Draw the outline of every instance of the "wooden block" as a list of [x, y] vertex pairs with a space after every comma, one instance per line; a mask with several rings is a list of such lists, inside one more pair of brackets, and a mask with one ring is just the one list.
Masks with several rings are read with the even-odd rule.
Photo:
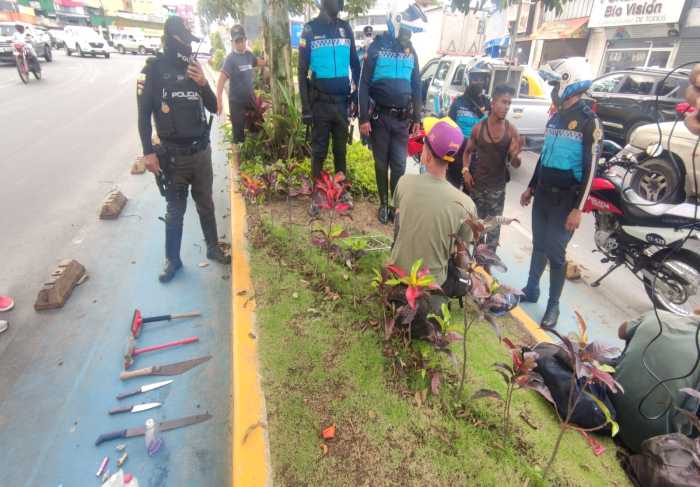
[[44, 284], [38, 293], [34, 307], [37, 311], [62, 307], [70, 296], [77, 283], [85, 274], [85, 267], [75, 260], [67, 260], [60, 263], [52, 274], [52, 278]]
[[571, 261], [566, 261], [566, 279], [571, 280], [576, 280], [581, 278], [581, 270], [578, 265]]
[[144, 159], [142, 156], [138, 156], [135, 160], [131, 167], [131, 174], [142, 174], [146, 171]]
[[115, 219], [117, 218], [128, 201], [127, 197], [118, 190], [115, 190], [108, 194], [103, 203], [100, 212], [100, 219]]

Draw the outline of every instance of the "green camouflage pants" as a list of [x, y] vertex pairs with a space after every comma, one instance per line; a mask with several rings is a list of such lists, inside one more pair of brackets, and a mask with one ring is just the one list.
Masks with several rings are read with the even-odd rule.
[[[502, 216], [505, 202], [505, 186], [501, 188], [491, 189], [488, 188], [474, 189], [470, 194], [476, 206], [479, 218], [484, 219], [496, 216]], [[499, 244], [500, 232], [500, 226], [486, 233], [485, 242], [491, 249], [495, 250]]]

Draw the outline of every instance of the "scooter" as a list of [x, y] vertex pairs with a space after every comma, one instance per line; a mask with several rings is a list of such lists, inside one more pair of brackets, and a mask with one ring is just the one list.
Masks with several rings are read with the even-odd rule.
[[[650, 299], [660, 308], [682, 316], [692, 315], [696, 309], [700, 309], [700, 255], [684, 247], [688, 240], [698, 240], [696, 233], [700, 228], [700, 208], [695, 203], [668, 204], [651, 202], [642, 198], [625, 183], [627, 173], [640, 170], [638, 162], [621, 151], [611, 158], [603, 157], [599, 162], [591, 190], [583, 211], [593, 213], [595, 218], [595, 245], [604, 256], [601, 262], [611, 264], [610, 268], [590, 286], [596, 287], [609, 275], [618, 268], [624, 265], [642, 282]], [[611, 149], [610, 143], [606, 143], [607, 149]]]
[[28, 46], [24, 43], [16, 42], [13, 45], [17, 68], [20, 78], [25, 85], [29, 82], [29, 73], [32, 72], [37, 80], [41, 80], [41, 67], [39, 61], [32, 56]]

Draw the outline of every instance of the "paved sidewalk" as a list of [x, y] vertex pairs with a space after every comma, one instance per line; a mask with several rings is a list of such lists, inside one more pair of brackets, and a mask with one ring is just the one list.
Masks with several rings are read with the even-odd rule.
[[[0, 357], [0, 444], [4, 445], [0, 463], [0, 486], [77, 487], [100, 484], [94, 476], [103, 457], [110, 456], [109, 469], [114, 473], [118, 456], [114, 446], [125, 442], [129, 456], [124, 468], [135, 475], [142, 487], [189, 486], [222, 486], [230, 484], [230, 268], [214, 263], [199, 268], [198, 263], [206, 261], [205, 247], [193, 201], [188, 201], [182, 257], [186, 267], [171, 284], [163, 285], [156, 279], [163, 262], [164, 224], [157, 218], [165, 213], [165, 203], [156, 190], [152, 175], [129, 176], [126, 160], [122, 179], [115, 182], [130, 199], [121, 218], [115, 221], [93, 221], [69, 247], [55, 249], [56, 261], [70, 256], [84, 264], [91, 278], [76, 290], [64, 308], [35, 315], [40, 334], [29, 324], [12, 322], [16, 332]], [[170, 363], [210, 354], [214, 359], [182, 375], [173, 377], [174, 382], [162, 389], [117, 403], [116, 394], [165, 378], [161, 377], [140, 378], [123, 382], [119, 380], [132, 312], [138, 306], [146, 316], [194, 310], [204, 313], [201, 318], [147, 325], [138, 341], [139, 347], [197, 335], [199, 343], [138, 357], [133, 368]], [[207, 412], [214, 416], [209, 422], [164, 433], [165, 449], [152, 459], [146, 455], [143, 437], [94, 445], [98, 434], [142, 425], [149, 416], [159, 421]], [[226, 154], [217, 122], [212, 131], [215, 195], [220, 236], [228, 241], [228, 190]], [[164, 402], [161, 408], [142, 413], [108, 416], [107, 411], [118, 406], [153, 401]], [[84, 204], [97, 208], [100, 201], [88, 201]], [[133, 154], [139, 150], [134, 142]]]

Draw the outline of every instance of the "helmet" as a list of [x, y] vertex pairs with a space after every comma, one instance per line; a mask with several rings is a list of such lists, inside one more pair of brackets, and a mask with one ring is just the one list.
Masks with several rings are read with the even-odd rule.
[[397, 39], [402, 29], [410, 34], [416, 32], [422, 32], [423, 30], [418, 21], [427, 22], [427, 18], [423, 11], [417, 4], [409, 2], [405, 0], [392, 0], [390, 6], [390, 10], [387, 15], [387, 25], [389, 34]]
[[555, 78], [549, 84], [555, 87], [551, 95], [557, 105], [569, 98], [587, 91], [591, 87], [593, 76], [590, 67], [587, 63], [578, 62], [572, 59], [564, 59], [549, 63], [544, 70]]

